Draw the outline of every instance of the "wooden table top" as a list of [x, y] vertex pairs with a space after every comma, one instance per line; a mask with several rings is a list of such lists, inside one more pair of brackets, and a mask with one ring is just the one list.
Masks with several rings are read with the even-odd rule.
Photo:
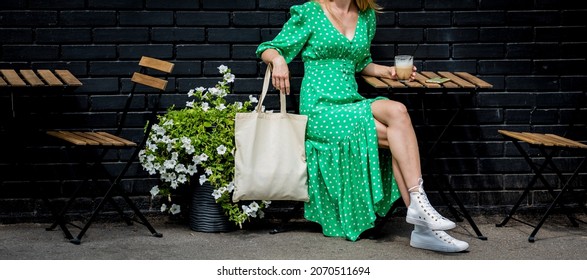
[[[432, 90], [436, 89], [447, 90], [465, 90], [488, 89], [493, 87], [492, 85], [475, 76], [465, 72], [450, 72], [442, 71], [436, 72], [426, 71], [416, 72], [416, 78], [410, 82], [402, 82], [395, 80], [383, 78], [379, 78], [370, 76], [363, 76], [363, 79], [372, 86], [377, 89], [428, 89]], [[448, 78], [450, 80], [441, 84], [425, 82], [427, 80], [436, 77]]]

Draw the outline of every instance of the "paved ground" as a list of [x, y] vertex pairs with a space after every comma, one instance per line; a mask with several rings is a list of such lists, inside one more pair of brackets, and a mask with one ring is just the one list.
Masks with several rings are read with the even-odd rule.
[[[393, 218], [384, 229], [384, 236], [376, 240], [362, 239], [356, 242], [350, 242], [343, 239], [324, 237], [314, 225], [306, 223], [294, 223], [291, 231], [275, 234], [268, 234], [270, 228], [262, 226], [247, 230], [242, 230], [226, 233], [203, 233], [190, 230], [187, 226], [158, 220], [153, 221], [155, 228], [163, 234], [162, 238], [152, 237], [146, 228], [139, 224], [129, 226], [119, 222], [99, 223], [92, 226], [83, 239], [81, 245], [74, 245], [65, 240], [59, 230], [48, 232], [44, 230], [45, 224], [22, 224], [0, 225], [0, 259], [9, 260], [231, 260], [255, 259], [260, 260], [583, 260], [587, 259], [587, 225], [583, 224], [573, 228], [564, 216], [551, 218], [538, 233], [536, 242], [531, 243], [526, 240], [532, 228], [512, 220], [506, 227], [498, 228], [494, 225], [502, 218], [497, 216], [480, 216], [475, 219], [483, 235], [487, 237], [485, 241], [478, 239], [467, 222], [460, 222], [458, 227], [449, 232], [454, 236], [470, 243], [470, 250], [464, 253], [446, 254], [411, 248], [409, 244], [409, 237], [412, 227], [399, 218]], [[583, 221], [587, 220], [585, 216], [579, 216]]]

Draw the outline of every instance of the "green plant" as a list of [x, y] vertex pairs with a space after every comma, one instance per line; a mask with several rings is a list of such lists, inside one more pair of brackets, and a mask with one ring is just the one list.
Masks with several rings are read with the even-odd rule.
[[223, 75], [223, 79], [211, 88], [198, 87], [189, 91], [188, 96], [195, 99], [187, 102], [185, 108], [177, 109], [173, 105], [165, 114], [158, 117], [158, 123], [153, 125], [145, 148], [140, 152], [139, 159], [144, 169], [152, 175], [159, 175], [161, 184], [152, 188], [151, 192], [152, 196], [161, 195], [167, 197], [167, 201], [162, 204], [161, 211], [170, 213], [174, 215], [181, 212], [180, 206], [172, 201], [172, 192], [180, 186], [187, 185], [193, 179], [199, 180], [200, 185], [209, 182], [214, 188], [213, 196], [220, 205], [229, 219], [241, 227], [243, 223], [253, 217], [263, 217], [263, 209], [269, 206], [270, 201], [254, 202], [247, 204], [232, 203], [231, 197], [234, 186], [233, 182], [234, 172], [234, 131], [235, 113], [240, 112], [247, 112], [257, 100], [254, 96], [249, 96], [249, 101], [228, 103], [225, 98], [230, 92], [230, 84], [234, 82], [235, 77], [227, 66], [221, 65], [218, 71]]

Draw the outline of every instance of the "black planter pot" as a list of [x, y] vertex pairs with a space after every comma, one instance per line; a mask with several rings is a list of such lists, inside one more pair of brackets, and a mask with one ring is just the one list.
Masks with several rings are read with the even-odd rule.
[[220, 205], [216, 203], [212, 193], [215, 189], [209, 184], [204, 184], [202, 185], [197, 185], [194, 189], [191, 204], [189, 218], [189, 223], [190, 229], [200, 232], [227, 232], [235, 230], [233, 223], [229, 221], [227, 216], [225, 216]]

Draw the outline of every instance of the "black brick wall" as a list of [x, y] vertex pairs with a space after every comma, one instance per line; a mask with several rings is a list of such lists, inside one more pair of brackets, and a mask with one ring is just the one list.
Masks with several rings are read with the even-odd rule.
[[[288, 17], [288, 6], [305, 2], [301, 0], [240, 0], [236, 1], [192, 0], [16, 0], [0, 2], [0, 68], [31, 69], [69, 68], [85, 85], [72, 93], [60, 94], [23, 92], [15, 100], [19, 122], [15, 123], [10, 120], [11, 104], [7, 94], [0, 95], [0, 137], [3, 150], [0, 154], [0, 218], [3, 222], [27, 219], [40, 219], [48, 214], [38, 199], [41, 190], [53, 197], [63, 197], [77, 184], [75, 158], [61, 149], [50, 147], [35, 132], [48, 128], [113, 128], [118, 116], [115, 110], [130, 87], [129, 78], [142, 54], [175, 62], [176, 66], [164, 104], [183, 103], [183, 94], [196, 85], [211, 85], [218, 79], [215, 68], [221, 63], [230, 66], [237, 77], [234, 91], [242, 97], [258, 92], [261, 85], [261, 64], [253, 52], [260, 42], [274, 37]], [[579, 140], [587, 141], [586, 120], [587, 66], [585, 52], [587, 48], [587, 4], [582, 1], [526, 0], [522, 1], [440, 0], [394, 1], [379, 1], [385, 10], [378, 17], [378, 29], [372, 47], [374, 61], [391, 65], [394, 54], [412, 52], [418, 44], [416, 63], [420, 70], [466, 71], [479, 76], [493, 84], [495, 88], [471, 96], [464, 94], [432, 94], [425, 99], [429, 124], [423, 124], [419, 98], [413, 94], [398, 94], [390, 97], [408, 104], [423, 147], [429, 146], [428, 136], [440, 132], [443, 121], [458, 104], [466, 108], [443, 143], [438, 144], [438, 161], [423, 163], [434, 168], [427, 175], [440, 171], [448, 173], [448, 178], [469, 208], [478, 212], [502, 210], [513, 202], [531, 175], [529, 169], [512, 145], [503, 141], [496, 131], [502, 128], [562, 133], [572, 124], [568, 134]], [[155, 181], [146, 177], [137, 164], [130, 172], [134, 179], [124, 181], [125, 186], [145, 210], [156, 212], [157, 206], [151, 203], [147, 192]], [[136, 139], [141, 136], [147, 99], [139, 99], [133, 105], [132, 122], [135, 127], [123, 133]], [[544, 205], [545, 191], [531, 193], [526, 206], [530, 208]], [[301, 62], [297, 59], [291, 66], [295, 88], [299, 88], [302, 72]], [[114, 170], [121, 167], [117, 161], [122, 155], [111, 153], [108, 157], [108, 168]], [[571, 155], [556, 159], [563, 166], [570, 166], [578, 160]], [[364, 87], [365, 96], [380, 95]], [[66, 180], [60, 180], [58, 173], [67, 175]], [[587, 182], [584, 172], [581, 181]]]

